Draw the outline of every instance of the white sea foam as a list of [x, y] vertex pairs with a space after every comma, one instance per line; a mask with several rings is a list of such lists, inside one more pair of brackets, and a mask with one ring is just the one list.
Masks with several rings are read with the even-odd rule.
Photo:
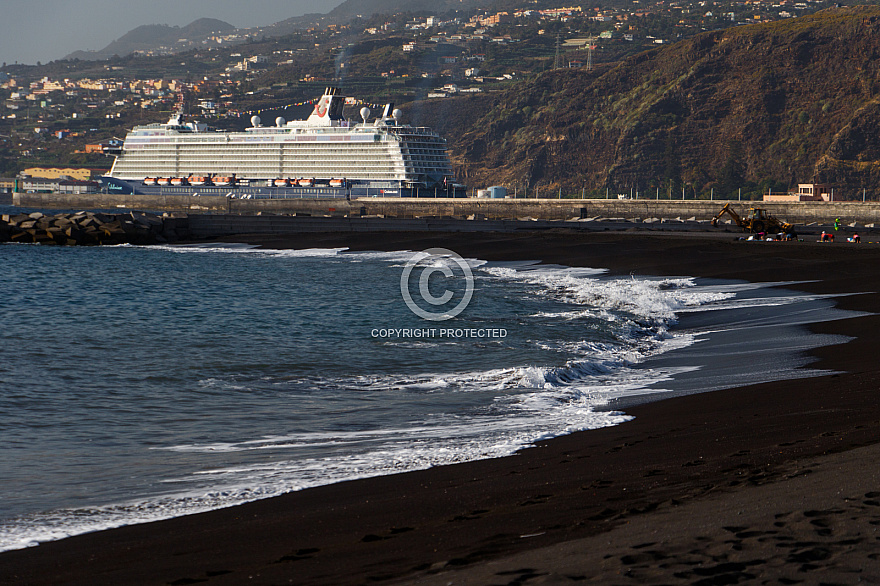
[[[608, 347], [596, 362], [572, 363], [563, 367], [528, 366], [472, 372], [427, 374], [415, 376], [376, 376], [328, 381], [333, 385], [366, 390], [396, 388], [428, 391], [499, 392], [491, 412], [483, 416], [456, 416], [440, 413], [405, 427], [270, 436], [237, 442], [210, 442], [169, 446], [165, 451], [187, 453], [219, 453], [265, 451], [281, 452], [306, 448], [344, 448], [343, 452], [326, 458], [276, 459], [269, 463], [203, 470], [186, 477], [164, 479], [162, 483], [170, 488], [171, 495], [83, 510], [62, 510], [7, 522], [0, 529], [0, 550], [14, 549], [85, 532], [191, 514], [343, 480], [349, 480], [475, 460], [507, 456], [538, 441], [578, 431], [619, 424], [632, 418], [619, 412], [598, 410], [612, 397], [631, 392], [650, 392], [647, 384], [668, 378], [672, 374], [646, 370], [620, 372], [618, 367], [624, 362], [623, 354]], [[218, 379], [205, 379], [203, 385], [223, 389], [238, 388], [242, 385]], [[512, 389], [524, 391], [513, 395], [501, 392]], [[205, 488], [174, 488], [192, 486], [194, 481]], [[358, 445], [368, 446], [365, 450], [351, 449]]]
[[[536, 349], [571, 357], [554, 365], [533, 364], [459, 372], [426, 372], [419, 374], [381, 374], [323, 378], [314, 384], [359, 391], [403, 391], [419, 396], [441, 393], [484, 393], [495, 399], [481, 409], [470, 413], [425, 413], [423, 418], [381, 429], [351, 429], [271, 435], [228, 441], [188, 441], [158, 448], [172, 454], [273, 453], [269, 461], [221, 466], [157, 480], [168, 492], [123, 503], [86, 509], [62, 510], [4, 521], [0, 529], [0, 552], [80, 533], [206, 511], [328, 483], [508, 455], [542, 440], [573, 432], [619, 424], [632, 417], [606, 408], [611, 400], [666, 391], [675, 377], [700, 370], [699, 363], [647, 367], [646, 360], [698, 343], [705, 336], [727, 329], [716, 324], [693, 332], [670, 333], [668, 325], [687, 312], [793, 304], [792, 297], [778, 294], [737, 299], [737, 295], [770, 285], [745, 283], [702, 285], [687, 277], [658, 279], [608, 278], [603, 270], [551, 267], [530, 262], [489, 264], [477, 259], [466, 259], [481, 280], [525, 284], [533, 294], [563, 303], [571, 309], [533, 312], [522, 319], [563, 321], [569, 324], [605, 322], [614, 333], [612, 341], [602, 342], [587, 339], [531, 340]], [[281, 251], [263, 250], [245, 245], [155, 246], [151, 248], [175, 253], [242, 254], [281, 257], [336, 257], [352, 262], [377, 261], [400, 267], [411, 259], [413, 252], [349, 252], [344, 248]], [[212, 392], [247, 391], [250, 383], [242, 378], [215, 376], [198, 381], [200, 387]], [[446, 342], [400, 340], [383, 343], [408, 348], [433, 348]], [[262, 377], [262, 385], [284, 385], [290, 381]], [[296, 457], [296, 453], [317, 453], [327, 456]], [[805, 324], [817, 316], [803, 315]]]
[[[163, 480], [173, 495], [84, 510], [61, 510], [8, 521], [0, 528], [0, 550], [16, 549], [81, 533], [158, 520], [230, 506], [293, 491], [340, 481], [376, 476], [474, 460], [507, 456], [537, 441], [566, 433], [618, 424], [631, 418], [616, 412], [594, 412], [593, 407], [600, 402], [587, 396], [555, 397], [537, 394], [523, 396], [514, 408], [527, 414], [506, 418], [480, 417], [416, 424], [407, 428], [352, 432], [305, 434], [258, 439], [234, 444], [203, 444], [173, 446], [172, 451], [195, 452], [281, 450], [305, 446], [333, 446], [368, 441], [374, 445], [368, 452], [343, 454], [333, 457], [274, 461], [270, 463], [198, 471], [192, 476]], [[204, 478], [207, 488], [177, 492], [175, 485], [191, 485], [194, 477]]]
[[191, 253], [214, 254], [251, 254], [269, 257], [285, 257], [292, 258], [315, 257], [327, 257], [336, 256], [340, 253], [348, 250], [348, 247], [337, 248], [287, 249], [283, 250], [273, 249], [263, 249], [256, 245], [231, 243], [227, 244], [209, 243], [211, 244], [165, 245], [154, 245], [142, 248], [149, 250], [178, 253], [180, 254]]
[[661, 321], [675, 320], [677, 311], [685, 308], [702, 306], [709, 303], [733, 297], [736, 293], [717, 291], [705, 291], [695, 286], [694, 280], [690, 278], [660, 279], [610, 278], [605, 279], [587, 278], [577, 269], [562, 269], [548, 270], [536, 269], [524, 271], [501, 267], [485, 267], [483, 271], [499, 278], [517, 280], [544, 287], [544, 293], [566, 302], [605, 310], [624, 311], [645, 318]]

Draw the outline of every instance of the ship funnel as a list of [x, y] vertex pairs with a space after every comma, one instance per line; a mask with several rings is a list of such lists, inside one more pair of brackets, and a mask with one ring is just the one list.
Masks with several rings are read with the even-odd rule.
[[385, 105], [382, 117], [384, 119], [390, 117], [392, 114], [394, 104], [393, 103], [389, 103]]

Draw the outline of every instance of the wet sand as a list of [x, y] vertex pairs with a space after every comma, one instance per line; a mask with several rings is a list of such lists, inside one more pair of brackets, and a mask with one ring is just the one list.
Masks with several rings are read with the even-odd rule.
[[[676, 398], [626, 408], [636, 419], [619, 426], [575, 434], [545, 442], [511, 457], [337, 484], [213, 512], [84, 535], [0, 555], [0, 584], [351, 584], [380, 583], [473, 584], [604, 583], [734, 583], [749, 580], [789, 583], [880, 581], [880, 486], [877, 462], [880, 455], [880, 317], [873, 315], [813, 325], [811, 330], [855, 337], [850, 343], [816, 349], [813, 367], [839, 371], [831, 376], [768, 383]], [[604, 267], [621, 274], [682, 275], [758, 281], [812, 281], [796, 287], [807, 292], [855, 294], [837, 298], [839, 308], [880, 313], [880, 245], [742, 242], [727, 233], [649, 234], [643, 232], [572, 234], [563, 230], [539, 234], [325, 234], [229, 238], [279, 248], [347, 246], [365, 250], [414, 250], [442, 246], [466, 256], [495, 260], [534, 260], [576, 266]]]

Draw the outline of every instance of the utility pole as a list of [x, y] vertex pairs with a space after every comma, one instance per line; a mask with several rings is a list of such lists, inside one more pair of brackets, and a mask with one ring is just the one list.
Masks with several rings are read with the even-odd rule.
[[588, 51], [587, 70], [592, 72], [593, 64], [593, 50], [594, 46], [595, 38], [591, 36], [588, 40]]
[[557, 33], [556, 40], [556, 49], [554, 65], [554, 70], [559, 69], [560, 57], [560, 33]]

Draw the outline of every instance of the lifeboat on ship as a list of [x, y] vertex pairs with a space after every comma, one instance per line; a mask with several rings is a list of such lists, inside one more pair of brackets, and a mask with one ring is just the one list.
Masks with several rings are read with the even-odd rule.
[[274, 179], [274, 186], [277, 187], [289, 187], [290, 185], [290, 180], [285, 178]]
[[188, 185], [188, 182], [186, 178], [180, 177], [175, 177], [170, 179], [170, 185], [175, 187], [184, 186]]
[[315, 184], [313, 179], [306, 179], [302, 178], [297, 181], [297, 185], [300, 187], [311, 187]]
[[189, 185], [196, 186], [210, 185], [211, 181], [210, 182], [210, 177], [205, 176], [201, 176], [191, 175], [188, 179]]
[[215, 186], [234, 186], [236, 183], [236, 178], [234, 174], [230, 176], [216, 176], [212, 179]]
[[171, 183], [171, 179], [167, 177], [160, 177], [155, 181], [157, 181], [157, 185], [162, 186], [169, 186]]
[[343, 179], [330, 179], [329, 182], [329, 186], [331, 187], [340, 188], [345, 187], [346, 181]]
[[157, 178], [155, 177], [145, 177], [143, 181], [143, 185], [148, 186], [156, 186], [157, 184]]

